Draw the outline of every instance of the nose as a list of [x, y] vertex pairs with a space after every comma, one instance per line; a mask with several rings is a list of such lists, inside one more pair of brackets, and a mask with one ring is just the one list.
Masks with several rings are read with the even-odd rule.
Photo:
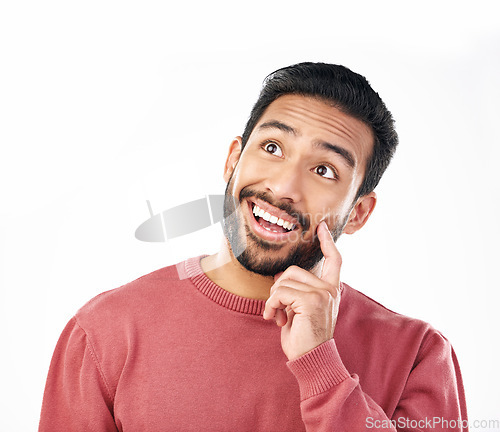
[[292, 203], [297, 203], [302, 200], [303, 192], [302, 190], [303, 186], [301, 171], [297, 165], [291, 162], [283, 162], [269, 170], [264, 184], [266, 189], [278, 200], [286, 201]]

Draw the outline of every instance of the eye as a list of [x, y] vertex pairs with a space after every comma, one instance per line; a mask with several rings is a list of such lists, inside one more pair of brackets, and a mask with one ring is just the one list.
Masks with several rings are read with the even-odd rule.
[[263, 149], [267, 152], [273, 155], [280, 157], [284, 156], [283, 155], [281, 148], [274, 142], [268, 142], [263, 145]]
[[335, 171], [330, 167], [326, 165], [318, 165], [314, 170], [314, 172], [322, 177], [336, 180], [338, 177]]

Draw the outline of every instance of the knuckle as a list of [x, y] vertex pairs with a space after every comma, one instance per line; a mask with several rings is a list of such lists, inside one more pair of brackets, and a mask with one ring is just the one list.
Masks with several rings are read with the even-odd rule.
[[295, 265], [292, 265], [285, 270], [282, 276], [284, 279], [293, 275], [297, 273], [300, 269], [301, 268]]

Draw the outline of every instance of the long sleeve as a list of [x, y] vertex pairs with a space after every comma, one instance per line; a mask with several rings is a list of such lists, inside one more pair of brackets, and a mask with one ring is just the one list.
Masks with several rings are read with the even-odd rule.
[[86, 334], [74, 317], [67, 325], [61, 335], [54, 352], [49, 371], [45, 389], [39, 426], [39, 432], [74, 432], [85, 431], [114, 432], [118, 430], [115, 424], [112, 412], [113, 406], [112, 397]]
[[[264, 301], [239, 297], [224, 290], [208, 279], [199, 266], [199, 257], [188, 261], [189, 278], [179, 279], [176, 266], [161, 269], [116, 289], [100, 294], [83, 306], [65, 328], [55, 349], [48, 376], [41, 415], [39, 432], [198, 431], [326, 431], [346, 432], [395, 430], [389, 420], [405, 419], [409, 421], [437, 417], [450, 420], [467, 419], [459, 369], [451, 346], [441, 334], [426, 323], [391, 312], [347, 286], [344, 291], [334, 338], [295, 360], [287, 362], [280, 343], [280, 327], [262, 318]], [[454, 427], [415, 427], [395, 425], [398, 430], [461, 430]]]
[[388, 431], [413, 431], [418, 430], [441, 431], [448, 430], [467, 431], [466, 422], [467, 418], [462, 380], [455, 355], [448, 341], [436, 332], [421, 348], [394, 412], [386, 413], [370, 396], [363, 392], [357, 375], [349, 373], [343, 364], [333, 339], [294, 361], [288, 362], [288, 366], [297, 379], [300, 387], [302, 416], [307, 431], [363, 431], [367, 430]]

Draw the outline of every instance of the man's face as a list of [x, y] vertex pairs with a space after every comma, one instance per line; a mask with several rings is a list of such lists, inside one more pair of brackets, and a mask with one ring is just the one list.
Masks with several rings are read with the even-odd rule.
[[323, 257], [316, 233], [317, 227], [322, 220], [326, 221], [335, 239], [349, 226], [348, 232], [354, 232], [365, 223], [359, 221], [358, 209], [365, 213], [366, 220], [373, 207], [368, 211], [357, 208], [364, 206], [358, 202], [353, 202], [364, 175], [367, 160], [373, 149], [373, 136], [371, 130], [362, 122], [317, 99], [295, 95], [285, 95], [274, 101], [267, 109], [253, 130], [242, 153], [239, 139], [233, 141], [226, 164], [225, 179], [228, 183], [224, 206], [224, 231], [234, 255], [245, 268], [256, 273], [272, 276], [294, 264], [310, 271]]

